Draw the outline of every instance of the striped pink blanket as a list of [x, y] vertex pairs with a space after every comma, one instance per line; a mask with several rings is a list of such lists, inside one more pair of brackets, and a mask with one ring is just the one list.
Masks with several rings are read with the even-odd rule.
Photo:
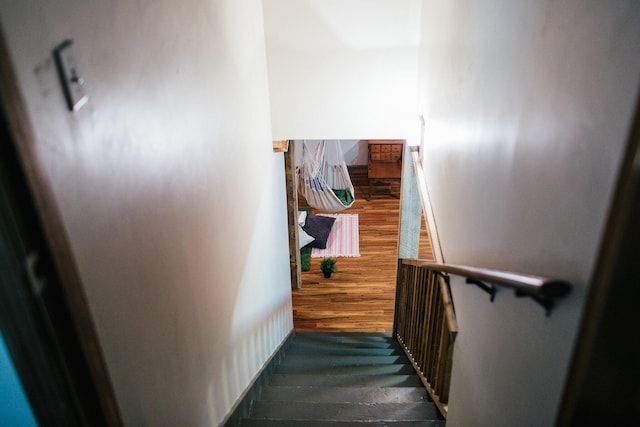
[[310, 256], [316, 258], [323, 257], [360, 257], [359, 246], [359, 239], [358, 214], [321, 214], [325, 216], [335, 217], [336, 221], [333, 226], [327, 241], [327, 245], [326, 249], [313, 248]]

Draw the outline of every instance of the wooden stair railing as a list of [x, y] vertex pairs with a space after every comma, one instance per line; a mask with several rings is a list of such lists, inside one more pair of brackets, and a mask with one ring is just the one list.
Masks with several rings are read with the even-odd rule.
[[431, 245], [436, 262], [414, 259], [399, 259], [397, 277], [393, 332], [393, 336], [397, 339], [442, 415], [447, 417], [454, 344], [458, 329], [450, 288], [449, 275], [464, 276], [467, 284], [476, 285], [488, 293], [493, 302], [498, 286], [514, 289], [517, 297], [528, 297], [545, 308], [549, 316], [556, 298], [565, 297], [571, 290], [571, 285], [565, 281], [543, 277], [467, 266], [445, 264], [433, 211], [419, 153], [417, 147], [410, 147], [413, 170]]
[[570, 293], [572, 286], [567, 281], [538, 276], [482, 268], [438, 263], [413, 259], [411, 260], [399, 260], [397, 280], [393, 335], [398, 340], [443, 416], [447, 416], [454, 341], [458, 330], [450, 290], [449, 275], [462, 276], [466, 278], [466, 283], [478, 286], [491, 295], [492, 302], [498, 286], [514, 289], [516, 296], [530, 298], [544, 307], [549, 316], [556, 299], [564, 297]]
[[[443, 276], [419, 266], [407, 264], [400, 258], [398, 265], [393, 335], [405, 352], [424, 386], [429, 393], [441, 414], [446, 418], [447, 414], [449, 389], [453, 354], [453, 347], [458, 328], [449, 287]], [[410, 154], [405, 157], [410, 159], [416, 186], [427, 230], [427, 235], [435, 260], [440, 263], [444, 262], [433, 211], [419, 153], [418, 147], [409, 147]], [[405, 180], [412, 175], [407, 173]]]
[[448, 410], [449, 387], [451, 374], [454, 342], [458, 329], [448, 286], [442, 275], [435, 271], [405, 261], [400, 259], [398, 267], [393, 334], [400, 344], [428, 392], [442, 415], [446, 417]]
[[[442, 415], [446, 418], [453, 354], [453, 347], [458, 328], [449, 287], [443, 276], [416, 265], [408, 265], [400, 258], [398, 265], [393, 336], [397, 339]], [[422, 209], [422, 213], [427, 229], [427, 236], [436, 262], [444, 263], [443, 255], [418, 147], [411, 146], [405, 159], [411, 161], [410, 167], [414, 174], [406, 173], [404, 179], [415, 179], [415, 187], [409, 185], [405, 191], [417, 191]]]

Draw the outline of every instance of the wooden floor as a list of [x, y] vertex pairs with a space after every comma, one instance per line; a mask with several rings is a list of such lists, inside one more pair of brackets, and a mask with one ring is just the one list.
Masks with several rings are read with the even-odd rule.
[[[399, 215], [399, 180], [383, 182], [376, 186], [372, 199], [367, 202], [368, 189], [366, 175], [366, 168], [354, 168], [350, 173], [356, 194], [355, 205], [342, 213], [359, 214], [360, 248], [361, 256], [356, 258], [337, 257], [337, 271], [330, 279], [325, 279], [319, 267], [321, 258], [312, 258], [310, 271], [302, 273], [302, 289], [292, 291], [294, 326], [297, 331], [339, 331], [388, 332], [392, 330], [393, 320]], [[422, 228], [419, 258], [433, 259], [424, 224]], [[300, 199], [299, 206], [306, 206], [304, 199]]]

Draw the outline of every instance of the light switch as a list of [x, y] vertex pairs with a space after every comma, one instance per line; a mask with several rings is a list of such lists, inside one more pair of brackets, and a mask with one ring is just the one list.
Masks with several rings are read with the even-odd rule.
[[76, 64], [72, 48], [73, 42], [70, 40], [66, 40], [54, 50], [54, 57], [67, 103], [70, 110], [76, 112], [85, 105], [89, 98], [84, 91], [84, 81], [80, 74]]

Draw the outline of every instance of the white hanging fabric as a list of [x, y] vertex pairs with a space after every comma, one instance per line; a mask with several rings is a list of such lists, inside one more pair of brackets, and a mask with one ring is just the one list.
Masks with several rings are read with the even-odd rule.
[[351, 207], [355, 200], [354, 190], [339, 142], [327, 143], [323, 140], [316, 147], [312, 153], [305, 140], [303, 144], [302, 166], [298, 169], [298, 191], [303, 195], [310, 206], [323, 211], [332, 212], [337, 212]]

